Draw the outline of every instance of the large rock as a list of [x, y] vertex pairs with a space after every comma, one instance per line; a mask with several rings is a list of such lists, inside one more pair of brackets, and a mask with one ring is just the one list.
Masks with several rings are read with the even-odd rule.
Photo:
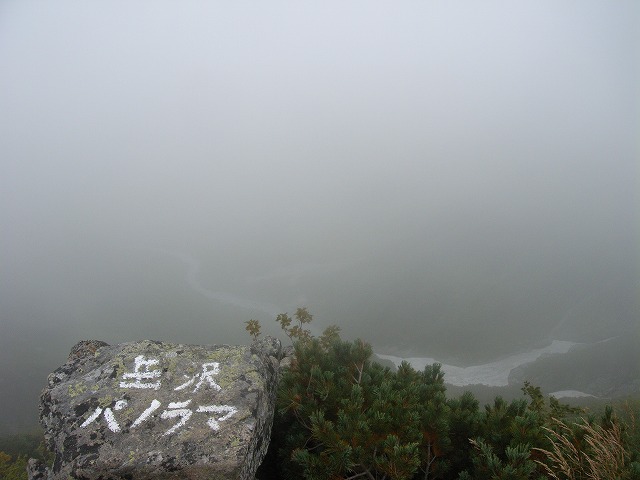
[[[48, 385], [41, 397], [41, 419], [48, 445], [56, 455], [53, 469], [49, 473], [50, 479], [252, 479], [265, 454], [269, 442], [274, 410], [281, 348], [279, 341], [267, 338], [251, 346], [203, 346], [171, 344], [147, 341], [110, 346], [103, 342], [91, 341], [81, 342], [74, 347], [66, 363], [49, 376]], [[42, 475], [37, 464], [30, 467], [32, 476]]]

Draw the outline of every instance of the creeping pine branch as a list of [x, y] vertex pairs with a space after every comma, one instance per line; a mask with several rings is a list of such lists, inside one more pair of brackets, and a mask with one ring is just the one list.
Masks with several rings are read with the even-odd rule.
[[376, 478], [366, 466], [362, 464], [358, 464], [359, 467], [363, 469], [363, 472], [360, 474], [358, 475], [365, 475], [371, 480], [376, 480]]
[[295, 408], [293, 411], [293, 413], [299, 423], [306, 429], [310, 431], [312, 430], [312, 429], [311, 425], [307, 424], [304, 419]]
[[343, 480], [351, 480], [364, 476], [369, 475], [370, 477], [370, 473], [367, 471], [363, 472], [361, 472], [359, 473], [346, 478]]
[[317, 449], [322, 448], [325, 446], [324, 442], [320, 442], [316, 445], [312, 447], [307, 447], [310, 441], [311, 441], [315, 438], [311, 434], [306, 440], [303, 448], [309, 451], [310, 452]]
[[353, 380], [357, 383], [355, 384], [359, 384], [361, 383], [364, 367], [364, 362], [359, 365], [358, 364], [354, 362], [355, 367], [358, 372], [358, 377], [356, 378], [353, 374], [352, 376]]
[[314, 373], [314, 367], [318, 366], [316, 365], [312, 365], [310, 370], [309, 373], [309, 377], [307, 385], [306, 391], [309, 392], [311, 388], [311, 383], [313, 379]]
[[421, 469], [424, 473], [424, 480], [428, 480], [432, 465], [438, 457], [435, 453], [433, 449], [434, 445], [433, 445], [431, 440], [429, 437], [427, 444], [427, 459], [426, 468]]

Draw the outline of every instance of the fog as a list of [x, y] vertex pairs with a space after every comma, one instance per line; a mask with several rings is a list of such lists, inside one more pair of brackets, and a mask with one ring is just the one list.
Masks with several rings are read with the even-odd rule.
[[487, 363], [561, 341], [586, 343], [638, 334], [640, 101], [639, 84], [640, 4], [632, 1], [430, 2], [162, 2], [35, 2], [10, 0], [0, 6], [0, 431], [35, 425], [38, 392], [77, 340], [96, 338], [111, 343], [144, 339], [193, 343], [248, 343], [243, 321], [259, 318], [266, 333], [277, 334], [274, 314], [309, 307], [317, 330], [337, 322], [346, 338], [363, 337], [384, 355], [432, 358], [462, 367]]

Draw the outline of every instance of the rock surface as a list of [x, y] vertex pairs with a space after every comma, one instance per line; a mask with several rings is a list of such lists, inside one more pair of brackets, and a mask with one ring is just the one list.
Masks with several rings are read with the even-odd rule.
[[[55, 462], [49, 476], [50, 480], [65, 479], [252, 479], [266, 452], [270, 437], [282, 349], [279, 340], [266, 338], [250, 346], [206, 346], [171, 344], [147, 341], [110, 346], [103, 342], [93, 341], [81, 342], [73, 348], [67, 362], [48, 377], [48, 385], [41, 397], [41, 421], [48, 446], [55, 453]], [[30, 477], [42, 476], [42, 466], [30, 465]]]

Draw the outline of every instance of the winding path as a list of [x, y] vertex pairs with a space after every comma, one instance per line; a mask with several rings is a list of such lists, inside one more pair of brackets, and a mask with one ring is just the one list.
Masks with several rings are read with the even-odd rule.
[[183, 252], [172, 251], [159, 248], [155, 250], [169, 256], [179, 259], [188, 268], [184, 278], [188, 284], [194, 291], [210, 300], [217, 302], [263, 313], [274, 319], [280, 313], [285, 311], [274, 304], [258, 301], [252, 299], [226, 292], [212, 290], [203, 285], [200, 279], [200, 274], [201, 266], [199, 261], [191, 255]]

